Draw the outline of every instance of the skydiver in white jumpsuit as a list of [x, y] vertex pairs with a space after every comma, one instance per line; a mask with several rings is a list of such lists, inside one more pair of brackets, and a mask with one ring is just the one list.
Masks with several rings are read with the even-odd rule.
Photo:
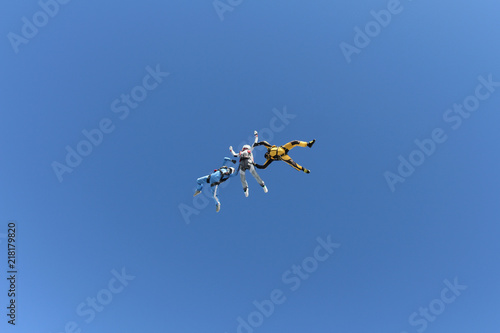
[[[263, 189], [266, 194], [268, 190], [264, 182], [260, 177], [256, 171], [254, 166], [253, 149], [250, 145], [244, 145], [242, 149], [239, 153], [235, 153], [232, 146], [229, 147], [230, 152], [235, 157], [239, 157], [240, 161], [239, 168], [241, 181], [245, 196], [248, 197], [249, 193], [248, 184], [246, 180], [246, 170], [250, 170], [250, 172], [254, 177], [259, 184]], [[254, 131], [255, 139], [254, 143], [258, 143], [258, 135], [257, 131]]]

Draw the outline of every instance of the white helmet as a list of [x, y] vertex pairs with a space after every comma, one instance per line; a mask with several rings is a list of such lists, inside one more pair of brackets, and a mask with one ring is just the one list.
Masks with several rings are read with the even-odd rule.
[[242, 150], [251, 150], [251, 146], [249, 145], [244, 145], [242, 148]]

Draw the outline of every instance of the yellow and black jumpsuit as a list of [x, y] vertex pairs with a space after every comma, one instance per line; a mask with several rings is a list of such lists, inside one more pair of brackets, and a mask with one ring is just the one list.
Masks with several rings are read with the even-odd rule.
[[315, 141], [315, 140], [308, 142], [294, 140], [282, 146], [270, 145], [267, 141], [262, 141], [253, 145], [256, 146], [262, 145], [267, 148], [267, 152], [265, 154], [266, 162], [262, 165], [255, 164], [255, 167], [259, 169], [264, 169], [268, 167], [273, 161], [277, 161], [281, 160], [285, 162], [297, 170], [307, 173], [311, 171], [298, 164], [287, 154], [293, 148], [297, 146], [304, 147], [309, 147], [311, 148]]

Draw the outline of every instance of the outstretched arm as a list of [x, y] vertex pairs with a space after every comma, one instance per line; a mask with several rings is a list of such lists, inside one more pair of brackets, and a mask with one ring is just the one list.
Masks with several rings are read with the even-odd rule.
[[259, 142], [254, 143], [253, 147], [262, 145], [265, 146], [267, 148], [271, 148], [272, 146], [266, 141], [263, 141]]
[[232, 146], [230, 146], [229, 149], [230, 153], [235, 157], [236, 157], [240, 156], [234, 152], [236, 151], [234, 151]]
[[270, 159], [267, 159], [265, 163], [263, 164], [265, 165], [254, 164], [255, 167], [259, 169], [265, 169], [274, 161]]
[[258, 132], [256, 131], [254, 131], [254, 135], [255, 137], [253, 145], [251, 147], [250, 151], [253, 152], [253, 150], [256, 145], [258, 141]]
[[230, 160], [233, 164], [236, 164], [236, 160], [231, 160], [230, 158], [226, 157], [225, 156], [222, 166], [227, 166], [227, 164]]

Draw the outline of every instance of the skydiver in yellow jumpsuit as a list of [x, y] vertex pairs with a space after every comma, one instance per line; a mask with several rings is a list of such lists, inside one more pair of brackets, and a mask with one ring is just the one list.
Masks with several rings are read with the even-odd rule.
[[285, 162], [297, 170], [302, 171], [306, 173], [310, 173], [310, 170], [307, 169], [294, 162], [292, 158], [287, 154], [291, 149], [297, 146], [303, 147], [307, 147], [311, 148], [314, 144], [316, 140], [314, 140], [307, 142], [302, 141], [294, 140], [282, 146], [278, 146], [272, 145], [265, 141], [258, 142], [253, 145], [258, 146], [262, 145], [266, 147], [267, 151], [265, 154], [266, 161], [263, 165], [255, 164], [255, 167], [259, 169], [264, 169], [268, 167], [273, 161], [277, 161], [281, 160]]

